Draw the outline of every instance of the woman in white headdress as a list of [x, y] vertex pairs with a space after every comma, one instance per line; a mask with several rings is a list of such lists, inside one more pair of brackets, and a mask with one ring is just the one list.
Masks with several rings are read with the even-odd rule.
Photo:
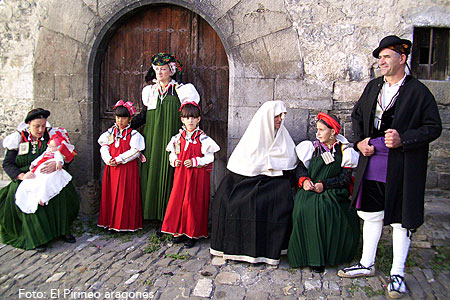
[[297, 157], [295, 151], [295, 145], [283, 123], [286, 112], [286, 107], [282, 101], [268, 101], [259, 108], [232, 154], [228, 162], [227, 168], [230, 172], [223, 179], [212, 201], [212, 213], [211, 254], [228, 259], [257, 263], [278, 264], [282, 251], [287, 249], [287, 245], [291, 229], [291, 214], [293, 206], [293, 201], [291, 189], [292, 177], [290, 170], [294, 170], [297, 164]]

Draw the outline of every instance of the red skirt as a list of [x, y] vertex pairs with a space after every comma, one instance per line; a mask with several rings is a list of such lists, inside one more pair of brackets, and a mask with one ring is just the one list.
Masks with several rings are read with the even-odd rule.
[[[210, 174], [206, 167], [198, 168], [195, 167], [187, 168], [183, 165], [175, 169], [173, 186], [162, 226], [162, 232], [172, 234], [176, 236], [181, 235], [185, 235], [191, 238], [208, 237], [208, 221], [210, 197]], [[179, 153], [179, 159], [183, 161], [190, 158], [203, 156], [201, 152], [201, 142], [194, 144], [190, 143], [188, 149]], [[181, 150], [185, 147], [183, 138], [181, 140]]]
[[[103, 177], [102, 194], [98, 222], [98, 226], [118, 231], [134, 231], [142, 228], [142, 209], [139, 174], [139, 169], [137, 159], [125, 164], [121, 164], [115, 167], [109, 166], [105, 166]], [[113, 152], [118, 152], [122, 153], [126, 151], [127, 141], [120, 140], [119, 148], [115, 148], [114, 144], [110, 145], [110, 152], [113, 157], [118, 155]]]

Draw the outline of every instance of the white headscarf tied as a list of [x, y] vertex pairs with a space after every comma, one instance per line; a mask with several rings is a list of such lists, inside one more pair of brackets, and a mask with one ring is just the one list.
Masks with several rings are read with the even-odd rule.
[[298, 162], [295, 150], [295, 145], [288, 131], [284, 126], [284, 118], [279, 129], [275, 133], [275, 127], [274, 118], [280, 114], [286, 113], [286, 105], [281, 101], [268, 101], [263, 104], [255, 114], [241, 139], [229, 159], [227, 167], [230, 171], [241, 175], [248, 176], [266, 175], [269, 176], [281, 176], [283, 170], [291, 170], [295, 168]]

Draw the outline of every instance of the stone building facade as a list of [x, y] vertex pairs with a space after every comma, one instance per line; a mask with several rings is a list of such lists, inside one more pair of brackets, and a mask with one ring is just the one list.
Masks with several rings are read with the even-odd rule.
[[[450, 27], [450, 3], [446, 0], [394, 0], [380, 1], [358, 0], [181, 0], [0, 0], [0, 97], [0, 140], [13, 131], [32, 107], [44, 107], [52, 111], [49, 123], [67, 128], [79, 154], [70, 169], [82, 199], [82, 213], [94, 213], [98, 202], [99, 179], [94, 169], [94, 145], [98, 136], [94, 127], [97, 103], [94, 84], [94, 69], [100, 45], [118, 25], [123, 16], [158, 3], [181, 6], [198, 14], [214, 29], [220, 38], [228, 58], [229, 68], [228, 130], [228, 155], [242, 135], [254, 112], [263, 102], [271, 100], [284, 100], [288, 107], [287, 127], [296, 142], [314, 136], [314, 118], [318, 111], [331, 112], [339, 116], [344, 124], [344, 135], [351, 136], [350, 112], [366, 84], [376, 73], [376, 62], [371, 53], [384, 35], [393, 34], [412, 40], [414, 26]], [[450, 189], [449, 144], [449, 127], [450, 81], [423, 81], [436, 96], [444, 126], [441, 138], [432, 144], [429, 163], [428, 188]], [[6, 174], [0, 171], [0, 179], [8, 180]], [[4, 157], [5, 149], [1, 148], [0, 157]]]

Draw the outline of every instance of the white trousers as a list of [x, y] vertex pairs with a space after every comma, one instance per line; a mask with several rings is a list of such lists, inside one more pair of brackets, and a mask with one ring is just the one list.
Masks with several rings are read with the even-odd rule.
[[[362, 265], [367, 267], [372, 266], [375, 262], [376, 253], [379, 240], [381, 236], [384, 216], [384, 211], [374, 212], [368, 212], [358, 211], [358, 215], [364, 221], [363, 226], [363, 247], [362, 256], [360, 262]], [[404, 270], [411, 240], [407, 229], [402, 227], [403, 226], [399, 223], [390, 224], [393, 228], [392, 238], [393, 244], [393, 260], [390, 275], [399, 275], [404, 277]]]

